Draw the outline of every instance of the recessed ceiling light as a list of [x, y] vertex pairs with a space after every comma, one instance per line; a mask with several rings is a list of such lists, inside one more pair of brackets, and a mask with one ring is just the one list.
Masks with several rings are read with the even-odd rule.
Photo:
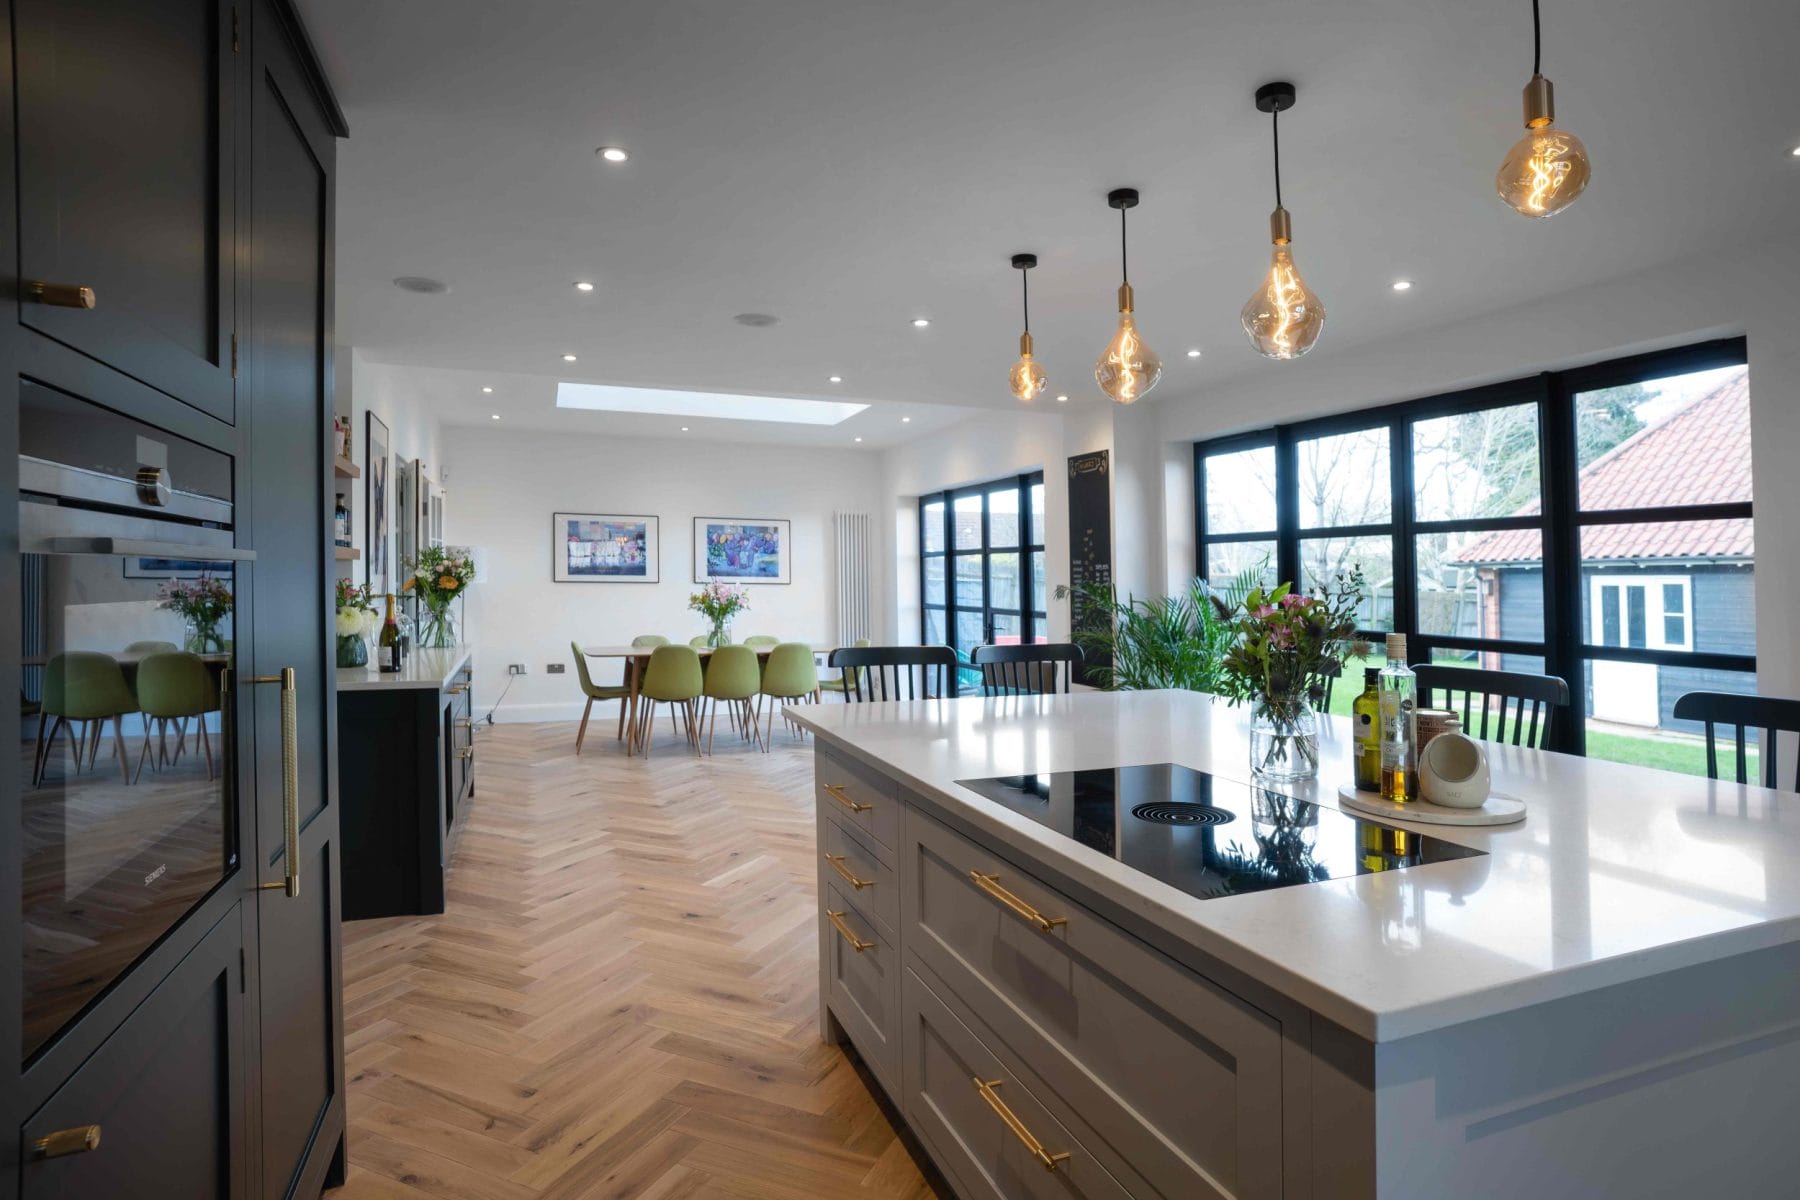
[[864, 439], [860, 436], [856, 436], [853, 440], [857, 443], [861, 443]]
[[689, 426], [683, 426], [679, 428], [683, 432], [689, 432]]
[[736, 314], [733, 319], [738, 324], [754, 328], [764, 328], [771, 327], [779, 323], [779, 318], [771, 314], [752, 312]]
[[929, 327], [931, 323], [928, 318], [920, 317], [912, 320], [912, 325], [916, 328], [925, 328]]
[[572, 363], [578, 361], [577, 356], [573, 354], [564, 354], [562, 357], [563, 361]]
[[406, 276], [393, 278], [393, 285], [402, 290], [418, 294], [436, 295], [449, 293], [450, 286], [442, 281], [426, 277]]
[[1410, 280], [1402, 279], [1394, 281], [1391, 285], [1392, 290], [1396, 292], [1402, 292], [1409, 291], [1413, 285]]
[[1800, 158], [1800, 145], [1796, 145], [1791, 152], [1791, 156], [1798, 158]]
[[585, 293], [594, 291], [595, 286], [592, 282], [586, 281], [577, 281], [574, 285], [575, 289]]
[[910, 423], [912, 417], [908, 416], [901, 417], [903, 423]]
[[496, 413], [491, 414], [491, 420], [497, 421], [501, 419], [500, 414]]
[[490, 386], [484, 386], [481, 391], [485, 394], [490, 394], [493, 392], [493, 388]]
[[843, 381], [841, 376], [835, 375], [829, 376], [829, 382], [835, 384], [840, 383]]
[[1197, 348], [1191, 348], [1186, 351], [1186, 356], [1190, 358], [1200, 358], [1202, 355], [1202, 351]]
[[1057, 402], [1067, 402], [1069, 398], [1067, 394], [1060, 394], [1056, 396]]
[[617, 164], [626, 162], [629, 158], [628, 152], [622, 148], [614, 146], [604, 146], [597, 149], [596, 154], [607, 162]]

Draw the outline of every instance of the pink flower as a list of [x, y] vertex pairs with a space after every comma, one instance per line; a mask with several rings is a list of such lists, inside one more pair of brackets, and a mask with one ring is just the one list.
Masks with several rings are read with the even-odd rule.
[[1312, 598], [1302, 594], [1289, 592], [1281, 601], [1282, 606], [1290, 610], [1310, 606], [1313, 602]]
[[1279, 611], [1276, 606], [1264, 604], [1251, 611], [1251, 616], [1257, 619], [1265, 619], [1275, 615]]

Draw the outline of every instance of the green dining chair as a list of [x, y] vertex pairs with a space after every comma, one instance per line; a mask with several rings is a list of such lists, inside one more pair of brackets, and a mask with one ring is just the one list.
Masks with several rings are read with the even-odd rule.
[[620, 703], [617, 737], [623, 739], [630, 689], [627, 685], [607, 686], [596, 685], [592, 679], [586, 656], [578, 642], [572, 640], [571, 644], [579, 685], [586, 698], [586, 702], [578, 731], [575, 752], [580, 755], [593, 704], [597, 701], [602, 702], [616, 700]]
[[124, 653], [141, 656], [146, 656], [157, 653], [179, 652], [180, 648], [176, 643], [163, 640], [141, 640], [128, 643], [124, 649]]
[[756, 720], [761, 721], [762, 697], [770, 699], [769, 720], [769, 733], [763, 736], [763, 748], [767, 753], [776, 706], [781, 701], [796, 700], [815, 701], [819, 681], [811, 647], [803, 643], [780, 643], [770, 653], [762, 671], [757, 707]]
[[[139, 779], [150, 756], [153, 723], [157, 726], [157, 770], [177, 764], [186, 744], [188, 719], [197, 719], [196, 742], [204, 758], [207, 778], [211, 782], [214, 772], [207, 716], [219, 708], [219, 698], [211, 673], [203, 659], [192, 653], [176, 651], [150, 654], [141, 661], [136, 672], [137, 704], [145, 719], [143, 746], [134, 780]], [[176, 725], [177, 741], [173, 757], [168, 752], [167, 735], [170, 722]]]
[[692, 648], [698, 650], [708, 648], [710, 640], [709, 635], [698, 635], [690, 639], [688, 645]]
[[744, 639], [742, 644], [753, 649], [769, 648], [779, 644], [780, 639], [771, 635], [752, 635]]
[[[634, 648], [651, 648], [668, 644], [670, 640], [663, 635], [647, 634], [634, 637], [631, 644]], [[625, 677], [625, 686], [631, 687], [633, 677], [639, 669], [639, 660], [629, 658], [626, 662]], [[674, 710], [670, 710], [672, 732], [676, 731]]]
[[[37, 762], [33, 778], [34, 787], [41, 784], [59, 730], [68, 725], [70, 741], [74, 744], [76, 770], [80, 772], [84, 753], [90, 767], [94, 764], [106, 721], [112, 720], [115, 749], [124, 781], [129, 784], [131, 777], [121, 729], [123, 715], [138, 711], [138, 705], [117, 661], [109, 654], [80, 651], [71, 651], [53, 656], [45, 666], [42, 714], [53, 719], [46, 739], [42, 717], [38, 732]], [[78, 735], [73, 723], [81, 722], [82, 728]]]
[[661, 635], [638, 635], [632, 639], [631, 645], [635, 648], [655, 647], [669, 643], [669, 639]]
[[756, 651], [748, 645], [727, 645], [714, 650], [706, 667], [703, 694], [710, 716], [707, 726], [706, 754], [711, 754], [716, 726], [717, 707], [720, 701], [728, 702], [728, 711], [735, 711], [741, 719], [739, 725], [747, 738], [754, 727], [757, 744], [761, 746], [761, 729], [752, 722], [749, 707], [761, 689], [761, 672]]
[[[834, 673], [831, 678], [819, 680], [818, 687], [820, 693], [833, 693], [842, 696], [847, 696], [847, 685], [844, 672], [840, 671]], [[866, 648], [872, 644], [869, 638], [859, 638], [854, 641], [853, 645], [858, 648]]]
[[653, 648], [641, 688], [637, 744], [648, 758], [656, 708], [662, 702], [678, 707], [684, 716], [688, 739], [697, 754], [700, 748], [695, 707], [704, 690], [704, 679], [699, 656], [692, 647], [681, 645], [663, 645]]

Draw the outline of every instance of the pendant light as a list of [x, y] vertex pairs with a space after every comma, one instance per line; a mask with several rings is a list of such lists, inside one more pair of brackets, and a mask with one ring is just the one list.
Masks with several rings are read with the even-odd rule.
[[1028, 271], [1038, 265], [1037, 255], [1030, 253], [1020, 253], [1012, 256], [1011, 265], [1021, 273], [1024, 330], [1019, 339], [1020, 357], [1010, 370], [1009, 381], [1012, 392], [1019, 400], [1029, 402], [1044, 392], [1047, 387], [1047, 377], [1042, 367], [1034, 360], [1032, 338], [1029, 327]]
[[1095, 378], [1102, 391], [1118, 404], [1131, 404], [1148, 392], [1159, 382], [1162, 371], [1161, 359], [1140, 339], [1133, 320], [1134, 298], [1128, 275], [1126, 211], [1140, 203], [1138, 190], [1130, 188], [1119, 188], [1108, 193], [1108, 205], [1120, 212], [1122, 282], [1118, 290], [1119, 322], [1117, 331], [1096, 363]]
[[1523, 91], [1524, 123], [1528, 132], [1509, 151], [1496, 174], [1495, 187], [1501, 200], [1521, 215], [1534, 218], [1549, 217], [1569, 206], [1580, 196], [1589, 182], [1591, 167], [1586, 148], [1574, 134], [1554, 127], [1553, 85], [1541, 73], [1541, 25], [1538, 0], [1533, 0], [1534, 57], [1533, 74]]
[[1296, 95], [1293, 84], [1275, 81], [1259, 88], [1255, 94], [1256, 109], [1271, 115], [1276, 206], [1270, 216], [1272, 250], [1269, 274], [1241, 310], [1241, 324], [1255, 349], [1266, 357], [1279, 360], [1297, 359], [1313, 347], [1322, 331], [1326, 313], [1320, 300], [1305, 283], [1294, 264], [1290, 248], [1292, 233], [1290, 215], [1282, 204], [1278, 121], [1279, 113], [1294, 106]]

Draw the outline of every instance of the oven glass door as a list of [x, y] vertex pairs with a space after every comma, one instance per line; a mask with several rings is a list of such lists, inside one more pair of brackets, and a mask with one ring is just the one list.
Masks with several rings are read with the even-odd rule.
[[23, 864], [23, 1059], [36, 1055], [235, 870], [234, 755], [221, 703], [223, 675], [233, 663], [235, 570], [234, 562], [85, 553], [28, 553], [21, 556], [22, 676], [20, 757]]

